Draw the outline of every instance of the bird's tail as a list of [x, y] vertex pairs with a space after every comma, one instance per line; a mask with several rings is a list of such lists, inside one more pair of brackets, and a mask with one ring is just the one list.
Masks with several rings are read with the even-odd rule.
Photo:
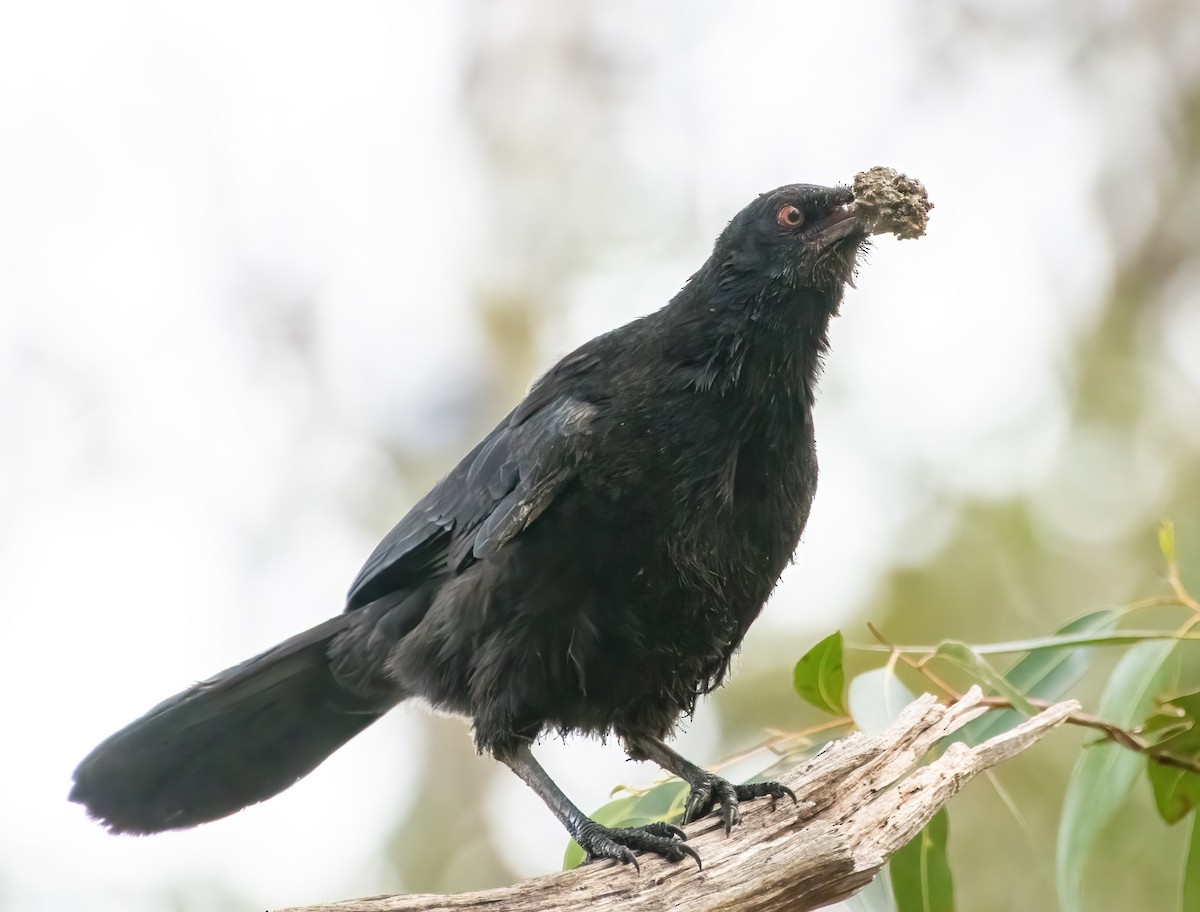
[[222, 817], [281, 792], [312, 771], [334, 751], [377, 719], [396, 701], [372, 701], [354, 694], [335, 678], [327, 655], [331, 641], [348, 626], [349, 615], [341, 615], [298, 635], [253, 658], [169, 698], [97, 746], [76, 768], [70, 799], [85, 806], [90, 815], [114, 832], [149, 833], [190, 826]]

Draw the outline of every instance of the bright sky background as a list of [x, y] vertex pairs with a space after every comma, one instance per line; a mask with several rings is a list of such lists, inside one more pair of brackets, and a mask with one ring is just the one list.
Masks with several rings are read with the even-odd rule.
[[[362, 527], [362, 480], [380, 472], [379, 438], [437, 433], [435, 408], [482, 354], [469, 303], [471, 263], [497, 241], [463, 226], [480, 180], [458, 107], [463, 9], [458, 3], [4, 3], [0, 8], [0, 668], [5, 739], [0, 787], [0, 908], [160, 910], [165, 885], [217, 880], [270, 907], [375, 893], [369, 856], [402, 806], [418, 707], [402, 707], [283, 796], [215, 825], [147, 839], [111, 838], [65, 801], [72, 767], [97, 741], [167, 695], [340, 610], [345, 588], [385, 527]], [[945, 526], [921, 492], [922, 477], [959, 490], [999, 494], [1041, 478], [1064, 428], [1057, 361], [1106, 256], [1089, 204], [1096, 123], [1047, 53], [996, 53], [951, 76], [924, 64], [903, 3], [713, 3], [628, 21], [631, 43], [656, 64], [641, 73], [626, 123], [648, 175], [689, 176], [691, 235], [669, 258], [611, 257], [579, 284], [545, 348], [545, 363], [601, 330], [662, 305], [701, 261], [724, 222], [757, 193], [794, 180], [834, 184], [871, 165], [890, 164], [924, 180], [936, 205], [928, 238], [916, 243], [881, 239], [837, 323], [817, 420], [823, 484], [798, 558], [753, 636], [794, 637], [797, 651], [851, 610], [894, 554], [919, 557]], [[535, 874], [557, 865], [565, 841], [556, 821], [513, 779], [492, 802], [518, 870]], [[613, 747], [550, 744], [542, 750], [549, 768], [583, 808], [598, 805], [625, 769]], [[286, 334], [270, 302], [311, 298], [316, 374], [265, 344]], [[699, 759], [713, 739], [702, 714], [685, 742]], [[195, 895], [189, 909], [230, 908], [216, 896]], [[514, 29], [537, 4], [512, 3]], [[398, 511], [422, 492], [395, 492]]]

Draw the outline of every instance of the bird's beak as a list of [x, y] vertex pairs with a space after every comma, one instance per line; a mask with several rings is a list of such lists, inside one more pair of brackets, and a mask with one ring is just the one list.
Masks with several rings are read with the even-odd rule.
[[846, 205], [842, 205], [835, 208], [820, 220], [815, 226], [815, 237], [823, 245], [827, 245], [855, 235], [865, 237], [867, 233], [859, 223], [850, 207]]

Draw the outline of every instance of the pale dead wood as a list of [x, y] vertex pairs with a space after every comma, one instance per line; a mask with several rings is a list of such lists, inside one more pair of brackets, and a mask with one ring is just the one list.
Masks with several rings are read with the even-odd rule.
[[1073, 701], [1056, 704], [1011, 730], [973, 748], [956, 742], [925, 767], [918, 766], [936, 742], [986, 711], [979, 688], [972, 688], [960, 701], [945, 707], [928, 694], [913, 702], [883, 735], [853, 734], [829, 745], [806, 764], [781, 779], [801, 798], [798, 809], [783, 801], [773, 812], [765, 801], [744, 808], [743, 822], [728, 839], [713, 818], [688, 827], [690, 840], [704, 859], [703, 872], [690, 863], [671, 864], [656, 858], [641, 858], [642, 871], [599, 864], [539, 877], [505, 888], [454, 895], [403, 895], [374, 897], [286, 910], [292, 912], [525, 912], [584, 908], [596, 912], [670, 910], [697, 912], [736, 909], [740, 912], [803, 912], [843, 899], [865, 886], [896, 851], [920, 832], [936, 811], [977, 774], [1016, 755], [1038, 741], [1080, 707]]

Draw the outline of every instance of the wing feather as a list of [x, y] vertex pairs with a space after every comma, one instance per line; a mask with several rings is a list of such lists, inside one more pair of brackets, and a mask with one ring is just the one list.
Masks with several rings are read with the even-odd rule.
[[496, 553], [536, 520], [575, 475], [579, 462], [578, 436], [587, 432], [598, 412], [597, 406], [565, 394], [557, 397], [541, 396], [541, 407], [531, 413], [524, 402], [493, 431], [401, 519], [370, 556], [350, 588], [346, 610], [356, 609], [398, 590], [414, 586], [436, 575], [452, 575]]

